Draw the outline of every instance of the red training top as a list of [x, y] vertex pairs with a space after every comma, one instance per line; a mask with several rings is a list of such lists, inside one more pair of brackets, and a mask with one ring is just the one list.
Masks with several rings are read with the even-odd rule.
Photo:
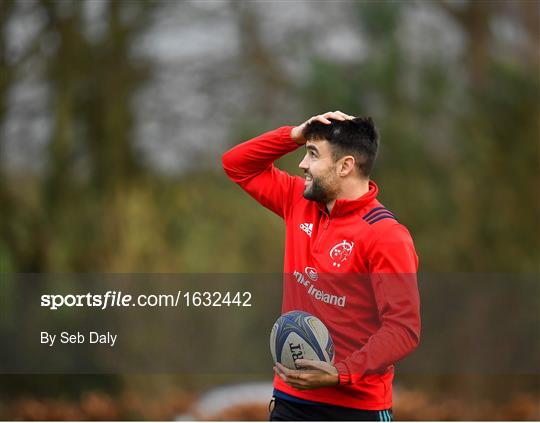
[[335, 365], [339, 373], [339, 385], [309, 390], [298, 390], [286, 384], [277, 375], [274, 380], [275, 389], [304, 400], [360, 409], [373, 410], [389, 409], [392, 405], [393, 364], [413, 351], [419, 343], [420, 327], [419, 296], [416, 279], [418, 260], [409, 231], [396, 220], [394, 215], [377, 201], [378, 187], [373, 181], [369, 181], [369, 192], [355, 200], [338, 199], [329, 215], [325, 205], [303, 198], [304, 179], [290, 175], [274, 166], [273, 161], [299, 147], [290, 137], [292, 127], [284, 127], [266, 133], [233, 148], [223, 155], [223, 166], [228, 176], [260, 203], [283, 218], [286, 225], [286, 239], [282, 312], [301, 310], [317, 316], [327, 327], [333, 339], [335, 348]]

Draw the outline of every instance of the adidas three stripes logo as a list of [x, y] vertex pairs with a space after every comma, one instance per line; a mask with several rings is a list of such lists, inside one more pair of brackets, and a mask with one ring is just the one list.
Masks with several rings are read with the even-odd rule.
[[367, 223], [371, 225], [381, 220], [386, 219], [392, 219], [397, 220], [394, 214], [388, 210], [384, 207], [376, 207], [362, 217]]

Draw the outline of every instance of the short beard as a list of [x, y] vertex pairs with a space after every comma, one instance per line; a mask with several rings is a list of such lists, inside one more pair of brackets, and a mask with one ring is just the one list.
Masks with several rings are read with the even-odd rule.
[[324, 186], [319, 178], [313, 178], [311, 183], [311, 187], [305, 189], [303, 195], [305, 199], [322, 203], [326, 203], [332, 200], [332, 196]]

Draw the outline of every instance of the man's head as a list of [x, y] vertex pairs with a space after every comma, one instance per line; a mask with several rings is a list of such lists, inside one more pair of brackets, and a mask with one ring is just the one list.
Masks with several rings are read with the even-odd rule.
[[377, 154], [379, 142], [379, 135], [373, 121], [370, 117], [360, 117], [342, 121], [331, 119], [331, 124], [314, 121], [308, 124], [303, 131], [303, 135], [306, 140], [306, 155], [299, 165], [306, 177], [306, 183], [304, 193], [305, 198], [313, 201], [328, 202], [337, 198], [341, 191], [344, 181], [353, 178], [360, 180], [368, 180]]

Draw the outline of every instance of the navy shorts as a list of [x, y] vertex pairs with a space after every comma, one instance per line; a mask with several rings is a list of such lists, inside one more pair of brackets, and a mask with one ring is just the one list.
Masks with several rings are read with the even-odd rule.
[[307, 403], [295, 402], [280, 398], [273, 398], [270, 404], [270, 413], [269, 420], [272, 421], [393, 421], [392, 409], [382, 410], [363, 410], [331, 405], [316, 403]]

